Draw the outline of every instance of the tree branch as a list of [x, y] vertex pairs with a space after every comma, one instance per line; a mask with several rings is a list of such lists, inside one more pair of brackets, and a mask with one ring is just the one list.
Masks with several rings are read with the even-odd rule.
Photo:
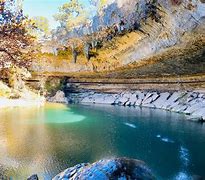
[[4, 52], [5, 53], [14, 61], [15, 61], [15, 58], [10, 54], [12, 53], [9, 53], [6, 49], [0, 48], [0, 52]]

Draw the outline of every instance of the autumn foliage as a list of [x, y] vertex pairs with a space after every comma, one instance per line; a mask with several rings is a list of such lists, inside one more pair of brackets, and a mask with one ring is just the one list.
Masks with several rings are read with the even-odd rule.
[[34, 44], [34, 37], [33, 37], [29, 34], [28, 29], [33, 28], [33, 26], [28, 18], [23, 15], [23, 10], [20, 8], [15, 0], [0, 0], [0, 70], [7, 68], [14, 67], [14, 66], [19, 68], [23, 67], [27, 67], [31, 64], [31, 60], [35, 51], [33, 44]]

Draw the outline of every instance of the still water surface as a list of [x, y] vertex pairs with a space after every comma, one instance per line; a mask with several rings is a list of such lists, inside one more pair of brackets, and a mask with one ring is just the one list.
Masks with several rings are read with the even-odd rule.
[[41, 179], [49, 179], [68, 167], [84, 162], [93, 162], [103, 158], [116, 157], [124, 156], [143, 160], [152, 168], [155, 175], [160, 179], [174, 179], [179, 180], [190, 179], [192, 175], [199, 175], [205, 177], [205, 125], [185, 121], [186, 117], [182, 115], [159, 110], [155, 110], [146, 108], [138, 108], [120, 107], [96, 105], [69, 105], [69, 107], [61, 105], [54, 105], [50, 104], [43, 108], [19, 108], [0, 110], [0, 179], [11, 177], [14, 179], [26, 179], [29, 175], [37, 173]]

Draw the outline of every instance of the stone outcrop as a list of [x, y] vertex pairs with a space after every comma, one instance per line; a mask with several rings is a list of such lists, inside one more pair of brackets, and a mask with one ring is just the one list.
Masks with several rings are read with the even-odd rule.
[[95, 163], [91, 164], [80, 164], [73, 167], [67, 169], [52, 179], [55, 180], [65, 180], [69, 179], [76, 180], [78, 179], [83, 180], [92, 180], [96, 179], [100, 180], [117, 179], [143, 179], [150, 180], [155, 179], [150, 169], [146, 166], [144, 162], [138, 160], [123, 158], [117, 158], [115, 159], [101, 160]]
[[205, 119], [205, 95], [201, 93], [197, 92], [180, 91], [172, 92], [168, 92], [146, 91], [134, 91], [130, 92], [112, 93], [102, 93], [91, 91], [79, 93], [70, 93], [68, 96], [68, 101], [76, 103], [89, 103], [104, 104], [124, 106], [139, 106], [143, 107], [156, 108], [170, 111], [190, 115], [190, 120], [200, 120]]
[[48, 97], [47, 100], [48, 102], [59, 103], [67, 103], [67, 98], [65, 97], [65, 93], [64, 92], [59, 90], [60, 91], [57, 91], [55, 95], [52, 97]]

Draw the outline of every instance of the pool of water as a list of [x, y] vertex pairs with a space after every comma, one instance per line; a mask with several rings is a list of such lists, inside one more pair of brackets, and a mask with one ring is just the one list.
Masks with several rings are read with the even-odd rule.
[[37, 173], [41, 179], [49, 179], [68, 167], [84, 162], [93, 162], [103, 158], [116, 157], [127, 157], [139, 159], [145, 161], [152, 169], [158, 179], [188, 179], [195, 175], [199, 175], [205, 178], [205, 125], [186, 121], [186, 116], [165, 111], [145, 108], [137, 108], [110, 106], [94, 105], [69, 105], [68, 107], [61, 105], [54, 105], [50, 104], [43, 108], [19, 108], [0, 110], [0, 179], [11, 177], [14, 179], [24, 179], [32, 174]]

